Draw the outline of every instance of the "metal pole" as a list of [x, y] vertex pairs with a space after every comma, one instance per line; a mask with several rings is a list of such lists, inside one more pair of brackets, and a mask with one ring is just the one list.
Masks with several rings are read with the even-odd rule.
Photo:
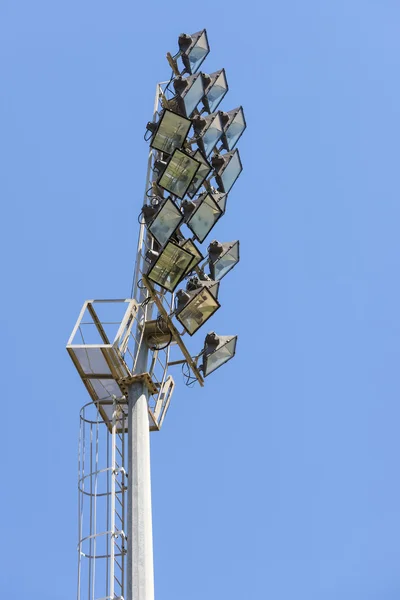
[[[154, 600], [154, 583], [151, 494], [150, 457], [150, 436], [148, 410], [148, 390], [143, 384], [135, 383], [130, 386], [128, 392], [128, 481], [127, 534], [128, 538], [127, 549], [127, 595], [126, 600]], [[131, 296], [136, 293], [143, 259], [142, 254], [142, 247], [147, 233], [143, 222], [140, 227], [137, 254]], [[136, 364], [135, 373], [139, 374], [147, 371], [148, 356], [149, 348], [144, 340], [136, 350], [138, 356]], [[146, 193], [155, 177], [152, 171], [153, 149], [149, 151], [144, 199], [146, 203], [147, 197]], [[157, 84], [153, 112], [153, 123], [157, 118], [157, 112], [160, 94], [160, 84]], [[144, 319], [148, 318], [151, 309], [147, 306], [144, 311]], [[148, 294], [141, 290], [140, 301], [144, 301]]]
[[[153, 544], [152, 539], [151, 485], [150, 468], [150, 433], [149, 428], [147, 388], [141, 383], [130, 385], [128, 396], [128, 510], [127, 521], [128, 529], [127, 580], [127, 600], [154, 600]], [[142, 367], [144, 372], [147, 359], [147, 349], [144, 343], [139, 351], [138, 370]]]

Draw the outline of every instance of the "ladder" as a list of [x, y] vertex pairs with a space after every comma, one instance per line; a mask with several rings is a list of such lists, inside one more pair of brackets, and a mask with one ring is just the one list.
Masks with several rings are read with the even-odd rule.
[[125, 576], [125, 558], [127, 550], [127, 540], [125, 532], [126, 499], [127, 487], [127, 474], [125, 468], [125, 423], [126, 415], [118, 398], [114, 397], [113, 402], [113, 409], [111, 433], [111, 515], [110, 532], [110, 588], [109, 595], [112, 600], [124, 600]]

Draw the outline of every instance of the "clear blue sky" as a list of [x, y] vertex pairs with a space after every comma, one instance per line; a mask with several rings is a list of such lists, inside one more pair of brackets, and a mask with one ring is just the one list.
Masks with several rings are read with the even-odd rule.
[[393, 0], [285, 0], [278, 2], [150, 2], [87, 0], [0, 0], [0, 163], [2, 288], [1, 303], [2, 426], [1, 441], [2, 462], [0, 584], [2, 596], [20, 600], [72, 600], [76, 592], [78, 410], [89, 399], [64, 348], [82, 302], [88, 298], [123, 297], [129, 294], [138, 215], [142, 199], [146, 159], [144, 127], [151, 115], [155, 83], [169, 76], [165, 53], [176, 49], [177, 34], [207, 27], [212, 51], [205, 65], [207, 72], [226, 67], [230, 90], [221, 107], [228, 110], [243, 103], [249, 127], [240, 144], [244, 170], [230, 196], [227, 213], [214, 230], [221, 241], [241, 238], [241, 264], [224, 280], [220, 298], [223, 306], [211, 323], [220, 334], [239, 333], [238, 357], [208, 380], [206, 389], [188, 390], [177, 373], [178, 385], [162, 433], [152, 435], [152, 459], [156, 600], [398, 600], [400, 595], [400, 395], [399, 174], [400, 106], [400, 6]]

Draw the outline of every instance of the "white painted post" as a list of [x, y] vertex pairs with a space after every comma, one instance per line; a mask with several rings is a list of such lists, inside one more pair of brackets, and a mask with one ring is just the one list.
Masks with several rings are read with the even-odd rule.
[[128, 397], [128, 429], [129, 433], [128, 446], [128, 527], [127, 580], [127, 600], [154, 600], [154, 582], [153, 557], [151, 495], [150, 454], [150, 437], [148, 411], [147, 390], [143, 384], [135, 384], [130, 386]]

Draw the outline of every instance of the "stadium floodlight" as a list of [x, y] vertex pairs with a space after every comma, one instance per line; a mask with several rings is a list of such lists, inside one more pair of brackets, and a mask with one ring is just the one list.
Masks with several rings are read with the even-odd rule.
[[203, 365], [199, 368], [203, 371], [204, 377], [206, 377], [234, 357], [236, 349], [237, 340], [237, 336], [217, 336], [216, 332], [211, 332], [206, 336], [202, 353], [203, 359]]
[[190, 128], [192, 124], [190, 120], [183, 116], [172, 111], [165, 109], [158, 123], [149, 122], [146, 129], [152, 133], [150, 144], [151, 147], [166, 154], [170, 154], [177, 148], [182, 148]]
[[188, 73], [192, 74], [196, 72], [204, 61], [210, 50], [206, 31], [204, 28], [203, 30], [190, 35], [186, 34], [182, 34], [179, 36], [178, 43], [181, 55], [181, 58], [185, 68]]
[[223, 215], [223, 211], [214, 198], [212, 194], [206, 192], [200, 195], [197, 199], [190, 201], [184, 200], [182, 204], [182, 209], [185, 216], [185, 221], [190, 230], [192, 231], [198, 241], [202, 243], [210, 232], [218, 220]]
[[239, 240], [233, 242], [221, 243], [215, 240], [208, 246], [208, 257], [211, 280], [220, 281], [239, 261]]
[[210, 290], [206, 286], [202, 286], [195, 290], [189, 291], [179, 290], [176, 295], [177, 301], [177, 306], [175, 314], [176, 319], [180, 322], [187, 332], [191, 336], [220, 308], [220, 304]]
[[204, 85], [204, 93], [203, 104], [208, 113], [213, 113], [216, 109], [228, 91], [228, 85], [224, 68], [211, 74], [202, 74]]
[[200, 150], [196, 150], [196, 151], [193, 155], [194, 158], [200, 162], [200, 166], [194, 178], [191, 183], [187, 192], [188, 195], [191, 199], [196, 194], [203, 183], [210, 173], [212, 168], [206, 160], [202, 154]]
[[178, 198], [183, 198], [187, 192], [199, 168], [201, 163], [181, 150], [175, 149], [174, 153], [173, 153], [166, 164], [161, 161], [158, 161], [157, 167], [160, 171], [161, 166], [165, 167], [158, 180], [157, 184]]
[[221, 147], [228, 151], [232, 151], [246, 128], [246, 123], [242, 106], [220, 115], [223, 121], [223, 134], [221, 138], [222, 143]]
[[[89, 509], [79, 513], [78, 572], [77, 597], [86, 599], [152, 600], [154, 584], [150, 462], [150, 432], [160, 431], [175, 388], [175, 367], [181, 366], [185, 384], [190, 387], [196, 382], [202, 387], [209, 382], [206, 378], [235, 355], [237, 337], [208, 334], [211, 326], [203, 327], [198, 344], [193, 347], [192, 337], [219, 309], [224, 300], [219, 294], [225, 275], [239, 262], [239, 241], [224, 243], [214, 240], [232, 188], [242, 168], [238, 149], [246, 123], [239, 99], [225, 108], [229, 72], [208, 68], [204, 61], [210, 50], [205, 29], [191, 35], [180, 34], [175, 55], [166, 54], [173, 75], [157, 83], [150, 117], [144, 132], [147, 160], [144, 197], [137, 207], [139, 226], [129, 298], [121, 300], [88, 300], [83, 306], [66, 347], [90, 396], [90, 401], [80, 412], [80, 433], [79, 504], [90, 502]], [[105, 501], [97, 504], [98, 488], [83, 486], [84, 479], [96, 477], [107, 470], [107, 489], [103, 489]], [[180, 11], [171, 3], [168, 11], [176, 17]], [[225, 32], [226, 48], [232, 48], [231, 37]], [[233, 239], [235, 234], [221, 235], [221, 239]], [[250, 220], [250, 215], [243, 209], [243, 220]], [[142, 95], [142, 81], [138, 81], [138, 93]], [[136, 159], [134, 165], [136, 183], [138, 163]], [[243, 285], [232, 292], [240, 295]], [[96, 436], [91, 435], [96, 422]], [[115, 511], [119, 503], [124, 510]], [[242, 71], [247, 67], [243, 59]], [[151, 22], [158, 19], [156, 12]]]
[[223, 134], [223, 124], [220, 111], [206, 117], [199, 115], [197, 115], [192, 119], [195, 136], [189, 143], [196, 142], [206, 158], [208, 158]]
[[191, 253], [192, 257], [193, 257], [190, 263], [188, 264], [187, 268], [183, 274], [183, 277], [189, 273], [205, 258], [191, 239], [181, 241], [180, 245], [183, 249]]
[[148, 230], [161, 247], [165, 244], [175, 232], [183, 221], [183, 217], [181, 212], [169, 196], [167, 199], [161, 201], [157, 200], [150, 205], [145, 205], [142, 210]]
[[218, 191], [226, 193], [230, 191], [243, 169], [238, 150], [237, 149], [233, 151], [213, 156], [211, 160], [215, 173], [215, 177], [218, 187]]
[[186, 78], [179, 76], [173, 80], [173, 84], [176, 95], [171, 99], [167, 101], [170, 108], [189, 118], [200, 102], [204, 97], [204, 83], [202, 75], [200, 73]]
[[218, 298], [220, 283], [221, 282], [212, 280], [202, 272], [201, 277], [195, 276], [189, 278], [187, 282], [186, 289], [188, 291], [193, 291], [199, 289], [206, 286], [217, 300]]
[[176, 287], [183, 277], [195, 257], [186, 249], [169, 240], [162, 251], [158, 253], [149, 249], [146, 254], [146, 261], [150, 263], [147, 273], [147, 277], [153, 282], [169, 292], [173, 292]]

